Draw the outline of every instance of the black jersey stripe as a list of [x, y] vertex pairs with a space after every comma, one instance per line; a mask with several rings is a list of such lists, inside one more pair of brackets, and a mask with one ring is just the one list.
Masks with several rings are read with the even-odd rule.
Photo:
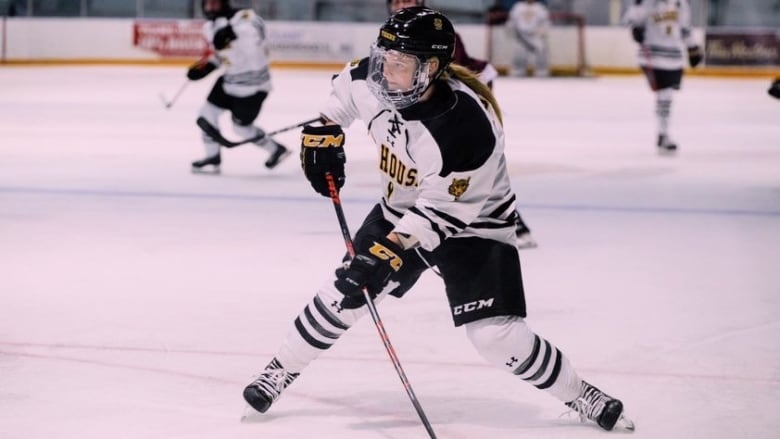
[[421, 211], [421, 210], [414, 206], [409, 208], [408, 212], [415, 214], [423, 218], [428, 221], [431, 226], [431, 228], [438, 236], [440, 241], [444, 241], [446, 235], [435, 221], [433, 221]]
[[510, 227], [514, 227], [514, 221], [504, 221], [500, 223], [484, 222], [476, 222], [469, 225], [469, 228], [478, 229], [498, 229]]
[[[502, 219], [505, 214], [510, 208], [515, 201], [516, 197], [513, 193], [508, 199], [501, 204], [491, 212], [489, 213], [489, 217], [498, 219]], [[511, 212], [514, 214], [514, 210]]]
[[454, 226], [460, 229], [464, 229], [469, 225], [455, 217], [435, 208], [428, 207], [427, 209], [431, 211], [441, 218], [448, 222]]

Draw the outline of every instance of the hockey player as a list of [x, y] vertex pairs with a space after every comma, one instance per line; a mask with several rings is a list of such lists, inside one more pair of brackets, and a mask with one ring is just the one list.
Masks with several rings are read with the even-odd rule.
[[[211, 125], [218, 127], [219, 116], [225, 111], [230, 111], [235, 133], [244, 138], [254, 137], [263, 132], [253, 125], [268, 94], [272, 90], [266, 43], [266, 33], [264, 21], [252, 9], [235, 9], [230, 7], [229, 0], [202, 0], [203, 15], [209, 20], [204, 24], [203, 32], [213, 51], [211, 55], [188, 68], [187, 77], [191, 80], [200, 80], [224, 65], [224, 74], [217, 79], [199, 113], [199, 117], [205, 118]], [[221, 163], [220, 144], [203, 132], [203, 141], [206, 151], [206, 158], [192, 163], [193, 171], [205, 170], [218, 172]], [[291, 153], [286, 148], [268, 137], [254, 142], [270, 154], [265, 163], [266, 168], [272, 169]]]
[[534, 76], [543, 77], [549, 76], [549, 67], [547, 35], [549, 30], [549, 12], [546, 6], [533, 0], [521, 0], [514, 4], [510, 10], [507, 22], [510, 33], [516, 40], [513, 72], [514, 76], [526, 76], [529, 72], [533, 72]]
[[[463, 66], [476, 73], [479, 79], [484, 83], [492, 90], [493, 80], [499, 75], [494, 66], [483, 60], [476, 59], [469, 56], [461, 38], [457, 32], [455, 32], [455, 50], [452, 63]], [[517, 245], [519, 249], [532, 248], [536, 248], [538, 244], [532, 236], [530, 229], [523, 219], [518, 210], [515, 220], [516, 227], [515, 231], [517, 239]], [[425, 6], [425, 0], [388, 0], [387, 4], [390, 14], [395, 13], [405, 8], [420, 6]]]
[[635, 4], [627, 10], [623, 20], [631, 29], [633, 39], [640, 45], [638, 59], [650, 87], [655, 94], [655, 111], [657, 118], [657, 132], [656, 145], [659, 152], [665, 154], [674, 153], [679, 146], [669, 136], [669, 123], [674, 92], [680, 89], [685, 63], [684, 55], [687, 51], [688, 64], [695, 68], [702, 60], [702, 51], [691, 33], [690, 24], [690, 8], [688, 0], [635, 0]]
[[419, 6], [394, 13], [382, 26], [368, 57], [350, 64], [332, 80], [332, 92], [321, 112], [326, 125], [303, 127], [301, 165], [312, 187], [323, 196], [330, 196], [325, 175], [332, 175], [339, 189], [345, 181], [344, 127], [360, 118], [376, 143], [383, 194], [354, 236], [355, 257], [329, 277], [297, 318], [276, 354], [257, 379], [246, 387], [242, 396], [257, 412], [266, 412], [285, 390], [311, 362], [332, 345], [368, 311], [361, 291], [365, 287], [378, 303], [390, 295], [401, 297], [414, 285], [423, 271], [436, 264], [443, 279], [455, 326], [464, 326], [469, 340], [488, 362], [554, 396], [588, 420], [610, 431], [617, 423], [629, 429], [634, 427], [623, 415], [623, 403], [581, 379], [559, 348], [532, 331], [525, 322], [526, 310], [518, 251], [514, 244], [513, 222], [515, 197], [507, 173], [500, 110], [491, 92], [470, 70], [451, 64], [455, 41], [453, 26], [444, 15]]

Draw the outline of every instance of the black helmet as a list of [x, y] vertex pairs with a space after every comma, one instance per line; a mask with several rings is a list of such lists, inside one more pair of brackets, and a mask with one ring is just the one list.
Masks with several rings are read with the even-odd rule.
[[208, 0], [201, 0], [201, 9], [205, 18], [209, 20], [214, 20], [219, 17], [228, 17], [232, 16], [233, 10], [230, 4], [230, 0], [217, 0], [220, 6], [218, 11], [207, 11], [205, 7]]
[[414, 55], [424, 60], [433, 56], [439, 58], [440, 64], [440, 72], [444, 70], [453, 60], [455, 45], [455, 32], [452, 24], [448, 18], [439, 12], [423, 7], [414, 7], [403, 9], [390, 16], [382, 26], [376, 44], [380, 47]]
[[[381, 27], [377, 40], [372, 44], [369, 59], [368, 75], [366, 79], [368, 88], [381, 103], [399, 109], [405, 108], [418, 102], [431, 85], [442, 73], [452, 61], [455, 44], [455, 33], [451, 23], [443, 14], [424, 7], [414, 7], [401, 10], [391, 16]], [[395, 77], [388, 79], [388, 74], [392, 76], [394, 70], [403, 71], [404, 68], [397, 69], [392, 66], [404, 65], [410, 76], [401, 75], [402, 79]], [[435, 65], [433, 59], [438, 60]]]

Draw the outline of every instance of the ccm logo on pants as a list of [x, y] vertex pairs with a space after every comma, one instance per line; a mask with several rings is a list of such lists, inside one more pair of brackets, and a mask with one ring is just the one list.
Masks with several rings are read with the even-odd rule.
[[453, 308], [453, 315], [459, 315], [463, 313], [471, 312], [480, 309], [492, 307], [494, 301], [494, 297], [486, 300], [480, 300], [457, 306]]

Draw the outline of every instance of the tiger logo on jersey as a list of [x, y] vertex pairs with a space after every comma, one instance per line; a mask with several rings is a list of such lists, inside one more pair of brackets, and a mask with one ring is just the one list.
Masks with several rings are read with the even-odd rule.
[[454, 200], [457, 201], [467, 190], [469, 186], [470, 180], [471, 177], [464, 179], [460, 179], [454, 178], [452, 184], [449, 186], [448, 191], [449, 194], [455, 197]]

